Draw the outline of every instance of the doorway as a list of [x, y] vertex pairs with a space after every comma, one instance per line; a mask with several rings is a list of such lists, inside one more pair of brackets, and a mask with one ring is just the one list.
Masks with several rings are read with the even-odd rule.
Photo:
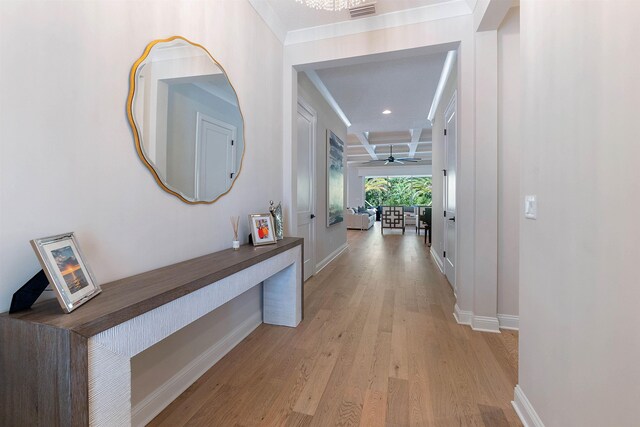
[[445, 165], [443, 181], [444, 230], [444, 252], [443, 254], [445, 274], [455, 293], [457, 291], [456, 284], [456, 275], [455, 271], [457, 250], [456, 243], [457, 228], [456, 223], [456, 204], [457, 138], [457, 95], [455, 91], [445, 111], [444, 148], [444, 165]]
[[297, 107], [297, 202], [296, 210], [297, 222], [297, 236], [304, 238], [303, 278], [305, 281], [315, 274], [315, 163], [316, 131], [317, 115], [314, 109], [306, 102], [302, 98], [298, 98]]

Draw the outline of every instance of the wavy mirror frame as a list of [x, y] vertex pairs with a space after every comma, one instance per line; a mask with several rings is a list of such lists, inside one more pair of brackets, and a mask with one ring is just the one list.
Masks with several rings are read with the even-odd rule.
[[[129, 92], [127, 100], [127, 116], [133, 132], [135, 147], [138, 155], [144, 164], [150, 171], [158, 185], [166, 192], [175, 196], [185, 203], [194, 205], [199, 204], [212, 204], [231, 191], [236, 181], [241, 174], [244, 157], [246, 150], [246, 141], [245, 122], [237, 92], [223, 66], [217, 61], [213, 57], [205, 47], [199, 44], [192, 42], [184, 37], [180, 36], [174, 36], [164, 39], [158, 39], [151, 42], [147, 45], [141, 57], [132, 66], [129, 79]], [[175, 40], [182, 40], [193, 46], [203, 49], [214, 63], [222, 70], [234, 93], [238, 102], [238, 110], [242, 119], [243, 137], [243, 148], [238, 171], [229, 188], [214, 199], [210, 201], [189, 200], [179, 193], [171, 189], [164, 183], [151, 163], [146, 157], [143, 151], [140, 133], [133, 117], [133, 104], [136, 86], [136, 73], [139, 67], [146, 59], [149, 55], [153, 47], [158, 44], [170, 42]]]

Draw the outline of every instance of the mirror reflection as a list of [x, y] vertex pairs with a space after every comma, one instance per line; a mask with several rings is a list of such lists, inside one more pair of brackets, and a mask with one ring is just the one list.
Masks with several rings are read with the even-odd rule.
[[153, 42], [145, 51], [145, 55], [136, 62], [132, 71], [132, 92], [129, 104], [129, 117], [133, 126], [137, 149], [146, 165], [150, 168], [159, 184], [166, 190], [189, 203], [210, 203], [229, 191], [240, 170], [244, 150], [243, 119], [236, 94], [223, 69], [204, 48], [179, 37]]

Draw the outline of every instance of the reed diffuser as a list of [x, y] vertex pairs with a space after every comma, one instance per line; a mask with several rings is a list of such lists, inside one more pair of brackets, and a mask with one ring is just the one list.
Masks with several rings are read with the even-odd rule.
[[234, 250], [238, 250], [240, 246], [239, 238], [238, 237], [239, 221], [240, 217], [238, 216], [231, 216], [230, 220], [234, 234], [234, 239], [232, 243], [232, 247]]

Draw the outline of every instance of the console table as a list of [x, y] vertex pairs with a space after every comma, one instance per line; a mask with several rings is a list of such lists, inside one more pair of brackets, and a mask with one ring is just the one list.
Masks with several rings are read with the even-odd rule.
[[64, 314], [56, 300], [47, 300], [24, 312], [0, 315], [0, 423], [4, 426], [131, 426], [131, 358], [180, 329], [257, 285], [263, 283], [263, 323], [295, 327], [301, 322], [303, 313], [302, 264], [303, 238], [286, 238], [273, 245], [257, 247], [243, 245], [237, 252], [229, 249], [102, 285], [102, 293], [69, 314]]

